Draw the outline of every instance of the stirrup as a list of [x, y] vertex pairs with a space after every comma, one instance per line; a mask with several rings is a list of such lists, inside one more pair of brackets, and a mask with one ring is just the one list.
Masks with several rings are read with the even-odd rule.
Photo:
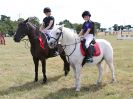
[[59, 54], [59, 52], [55, 51], [54, 54], [54, 56], [58, 56]]
[[93, 62], [93, 58], [86, 58], [85, 61], [91, 63]]

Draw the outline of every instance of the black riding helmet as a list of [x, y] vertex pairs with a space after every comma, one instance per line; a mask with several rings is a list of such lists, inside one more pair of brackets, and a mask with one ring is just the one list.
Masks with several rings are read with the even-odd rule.
[[46, 9], [45, 7], [43, 11], [44, 13], [51, 12], [51, 9], [49, 7], [46, 7]]
[[91, 15], [89, 11], [84, 11], [82, 14], [83, 19], [84, 17], [85, 16], [90, 16], [91, 18]]

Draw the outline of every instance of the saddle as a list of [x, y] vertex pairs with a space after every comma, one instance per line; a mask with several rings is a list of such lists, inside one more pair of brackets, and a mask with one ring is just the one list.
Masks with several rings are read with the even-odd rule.
[[[50, 36], [44, 35], [44, 33], [40, 33], [39, 38], [38, 36], [39, 44], [41, 49], [46, 50], [48, 49], [47, 40], [51, 38], [47, 38]], [[49, 57], [54, 57], [58, 55], [58, 47], [57, 47], [53, 49], [50, 48], [49, 50], [49, 54], [48, 52]]]
[[80, 46], [80, 48], [82, 55], [86, 57], [87, 56], [89, 56], [86, 54], [92, 54], [92, 56], [99, 56], [100, 54], [100, 49], [98, 43], [93, 39], [90, 44], [88, 48], [86, 48], [85, 44], [85, 40], [81, 41]]

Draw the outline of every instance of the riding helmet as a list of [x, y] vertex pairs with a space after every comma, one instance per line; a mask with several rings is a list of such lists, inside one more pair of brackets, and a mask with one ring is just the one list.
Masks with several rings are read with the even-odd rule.
[[84, 17], [85, 16], [90, 16], [91, 18], [91, 15], [89, 11], [84, 11], [82, 14], [83, 19]]
[[51, 12], [51, 9], [49, 7], [45, 7], [43, 11], [44, 13]]

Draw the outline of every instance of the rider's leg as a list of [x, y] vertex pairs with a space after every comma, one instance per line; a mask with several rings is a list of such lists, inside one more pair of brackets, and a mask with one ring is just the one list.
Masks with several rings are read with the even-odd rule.
[[86, 42], [85, 43], [87, 50], [88, 48], [87, 53], [87, 57], [86, 61], [94, 62], [93, 61], [93, 51], [91, 47], [90, 49], [90, 44], [93, 39], [93, 35], [92, 34], [88, 34], [85, 38], [86, 38]]

